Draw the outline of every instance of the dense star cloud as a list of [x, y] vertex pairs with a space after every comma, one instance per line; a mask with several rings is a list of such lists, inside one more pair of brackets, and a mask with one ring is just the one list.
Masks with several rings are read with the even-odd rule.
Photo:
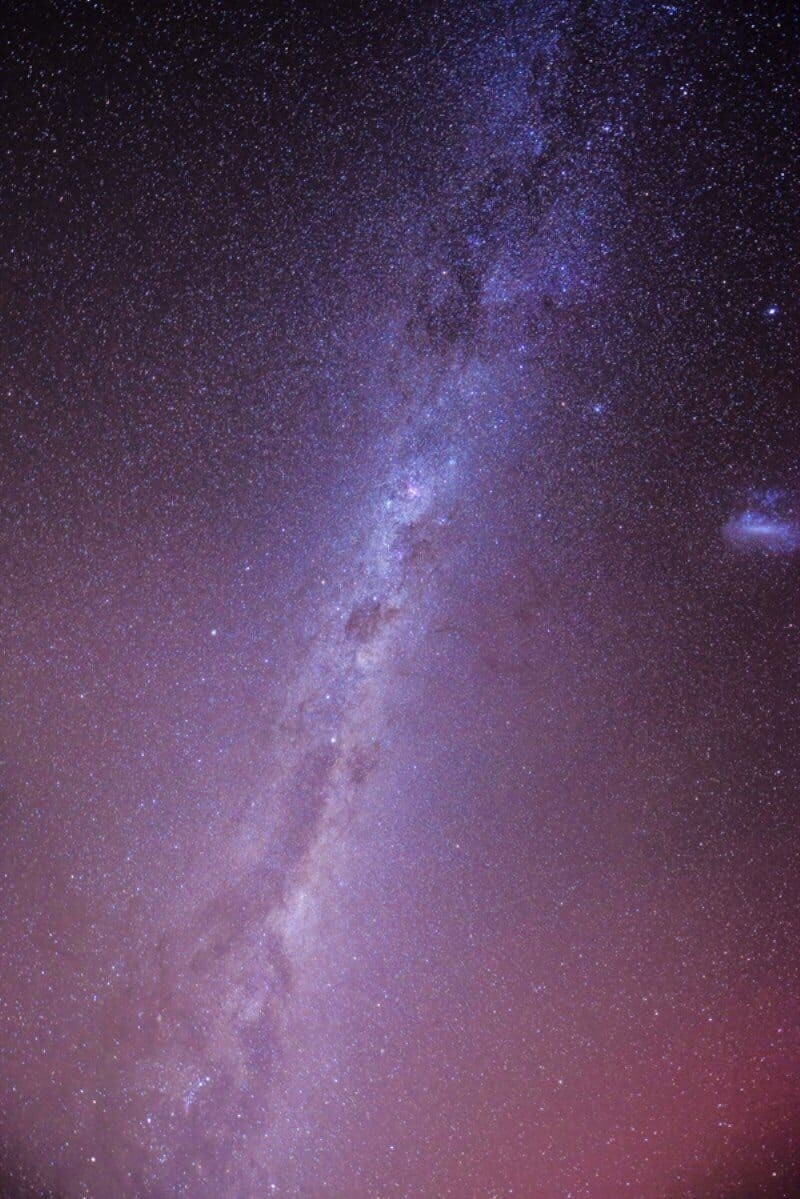
[[419, 1197], [423, 1199], [778, 1199], [796, 1194], [800, 1082], [798, 832], [800, 477], [798, 466], [796, 23], [773, 4], [493, 2], [470, 5], [11, 4], [6, 16], [2, 327], [2, 763], [0, 777], [0, 1192], [11, 1199], [215, 1199]]

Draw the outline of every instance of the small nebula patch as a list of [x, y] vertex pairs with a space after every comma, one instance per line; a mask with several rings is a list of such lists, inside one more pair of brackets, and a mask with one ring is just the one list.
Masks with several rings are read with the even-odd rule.
[[728, 544], [739, 550], [760, 551], [775, 555], [792, 554], [800, 548], [800, 520], [790, 497], [780, 491], [770, 491], [754, 497], [744, 510], [732, 516], [724, 527], [724, 537]]

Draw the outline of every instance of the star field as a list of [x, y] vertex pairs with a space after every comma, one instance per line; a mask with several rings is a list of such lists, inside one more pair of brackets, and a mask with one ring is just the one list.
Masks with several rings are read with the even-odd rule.
[[11, 4], [6, 14], [3, 150], [0, 676], [0, 1195], [36, 1199], [788, 1199], [797, 1192], [800, 1071], [797, 759], [800, 547], [797, 303], [797, 19], [773, 4], [446, 2], [433, 5]]

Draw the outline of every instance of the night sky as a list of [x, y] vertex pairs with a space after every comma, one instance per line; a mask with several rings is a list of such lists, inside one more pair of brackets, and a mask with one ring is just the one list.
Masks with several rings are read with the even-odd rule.
[[781, 1199], [800, 1194], [800, 452], [798, 22], [782, 4], [552, 0], [329, 5], [46, 1], [5, 6], [0, 223], [0, 539], [0, 1195], [13, 1199]]

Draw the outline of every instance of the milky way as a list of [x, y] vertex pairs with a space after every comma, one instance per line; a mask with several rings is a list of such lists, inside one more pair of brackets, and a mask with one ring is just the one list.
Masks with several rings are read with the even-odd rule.
[[800, 1072], [797, 755], [800, 548], [797, 390], [796, 29], [769, 4], [727, 14], [709, 4], [556, 3], [265, 8], [250, 5], [12, 6], [4, 119], [2, 753], [0, 824], [0, 1190], [11, 1199], [264, 1199], [268, 1196], [574, 1199], [777, 1199], [796, 1194]]

